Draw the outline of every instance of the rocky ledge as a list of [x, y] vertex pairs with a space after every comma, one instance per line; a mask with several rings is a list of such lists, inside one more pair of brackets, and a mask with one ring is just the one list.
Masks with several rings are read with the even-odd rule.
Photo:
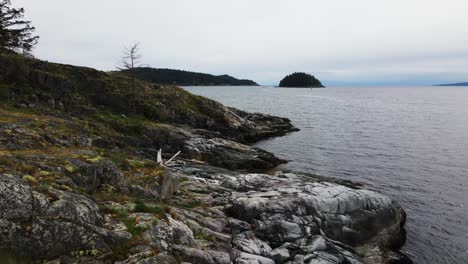
[[[400, 206], [385, 196], [345, 183], [326, 181], [317, 177], [289, 173], [263, 174], [242, 174], [203, 165], [199, 166], [181, 162], [169, 171], [167, 181], [172, 183], [170, 192], [165, 195], [171, 202], [162, 212], [149, 210], [136, 211], [138, 206], [128, 201], [115, 201], [103, 203], [100, 209], [96, 201], [86, 195], [61, 190], [49, 189], [46, 194], [35, 191], [22, 177], [6, 174], [0, 175], [0, 240], [3, 249], [8, 249], [17, 254], [28, 252], [38, 258], [55, 259], [53, 263], [155, 263], [210, 263], [214, 264], [245, 263], [271, 264], [280, 263], [412, 263], [397, 250], [404, 242], [405, 213]], [[125, 254], [116, 259], [109, 260], [120, 245], [129, 245]], [[152, 202], [145, 204], [145, 208], [157, 208], [156, 196], [162, 193], [156, 190]], [[136, 235], [134, 229], [140, 230], [137, 243], [133, 240]], [[133, 222], [133, 226], [128, 227], [128, 221]]]

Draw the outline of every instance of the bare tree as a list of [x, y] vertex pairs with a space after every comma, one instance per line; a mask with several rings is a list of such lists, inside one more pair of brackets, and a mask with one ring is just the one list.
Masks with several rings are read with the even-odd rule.
[[122, 56], [120, 64], [117, 68], [118, 69], [122, 71], [126, 71], [131, 76], [132, 82], [132, 102], [134, 114], [136, 111], [136, 105], [135, 84], [136, 80], [134, 69], [140, 67], [144, 65], [140, 64], [141, 55], [139, 52], [139, 43], [135, 43], [132, 45], [124, 48], [123, 56]]

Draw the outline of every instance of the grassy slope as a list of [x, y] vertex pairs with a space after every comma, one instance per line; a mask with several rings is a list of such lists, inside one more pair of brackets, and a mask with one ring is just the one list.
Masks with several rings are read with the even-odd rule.
[[[53, 113], [64, 112], [75, 115], [89, 115], [104, 111], [116, 115], [135, 115], [147, 120], [175, 124], [182, 124], [197, 128], [209, 129], [218, 131], [229, 130], [232, 126], [224, 108], [221, 104], [203, 97], [191, 94], [180, 88], [173, 86], [162, 86], [150, 84], [143, 81], [137, 81], [135, 100], [132, 99], [131, 78], [115, 73], [107, 73], [88, 68], [46, 62], [13, 54], [0, 55], [0, 104], [35, 104], [35, 107], [46, 113]], [[135, 111], [133, 111], [133, 101], [135, 102]]]

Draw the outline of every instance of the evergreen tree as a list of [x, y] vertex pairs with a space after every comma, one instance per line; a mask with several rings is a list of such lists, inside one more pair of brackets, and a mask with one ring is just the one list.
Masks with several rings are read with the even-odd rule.
[[15, 8], [11, 7], [11, 0], [0, 0], [0, 49], [7, 49], [19, 52], [25, 53], [29, 53], [38, 41], [39, 37], [34, 35], [35, 27], [31, 26], [31, 21], [27, 21], [23, 20], [24, 16], [24, 8]]
[[282, 87], [324, 87], [319, 80], [314, 77], [313, 75], [302, 72], [297, 72], [286, 76], [286, 77], [281, 80], [279, 86]]

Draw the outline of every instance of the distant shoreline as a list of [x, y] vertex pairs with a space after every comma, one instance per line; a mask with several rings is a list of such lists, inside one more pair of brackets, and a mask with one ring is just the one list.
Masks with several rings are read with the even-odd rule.
[[177, 83], [173, 83], [171, 84], [160, 84], [163, 85], [172, 85], [182, 87], [186, 86], [190, 86], [197, 87], [197, 86], [202, 87], [207, 87], [205, 86], [212, 87], [216, 87], [235, 86], [240, 86], [251, 87], [249, 86], [256, 87], [260, 87], [267, 86], [269, 85], [249, 84], [185, 84]]
[[124, 70], [119, 72], [121, 73], [134, 76], [136, 78], [152, 83], [164, 85], [189, 86], [259, 86], [257, 83], [251, 80], [243, 79], [238, 79], [227, 74], [221, 75], [215, 75], [204, 73], [194, 72], [172, 69], [167, 69], [144, 67], [140, 67], [132, 70]]
[[274, 86], [274, 88], [284, 88], [289, 89], [293, 88], [304, 89], [311, 89], [320, 88], [318, 89], [327, 88], [324, 86], [314, 86], [304, 87], [288, 86]]
[[468, 82], [463, 82], [459, 83], [454, 83], [446, 84], [442, 84], [432, 85], [435, 86], [468, 86]]

